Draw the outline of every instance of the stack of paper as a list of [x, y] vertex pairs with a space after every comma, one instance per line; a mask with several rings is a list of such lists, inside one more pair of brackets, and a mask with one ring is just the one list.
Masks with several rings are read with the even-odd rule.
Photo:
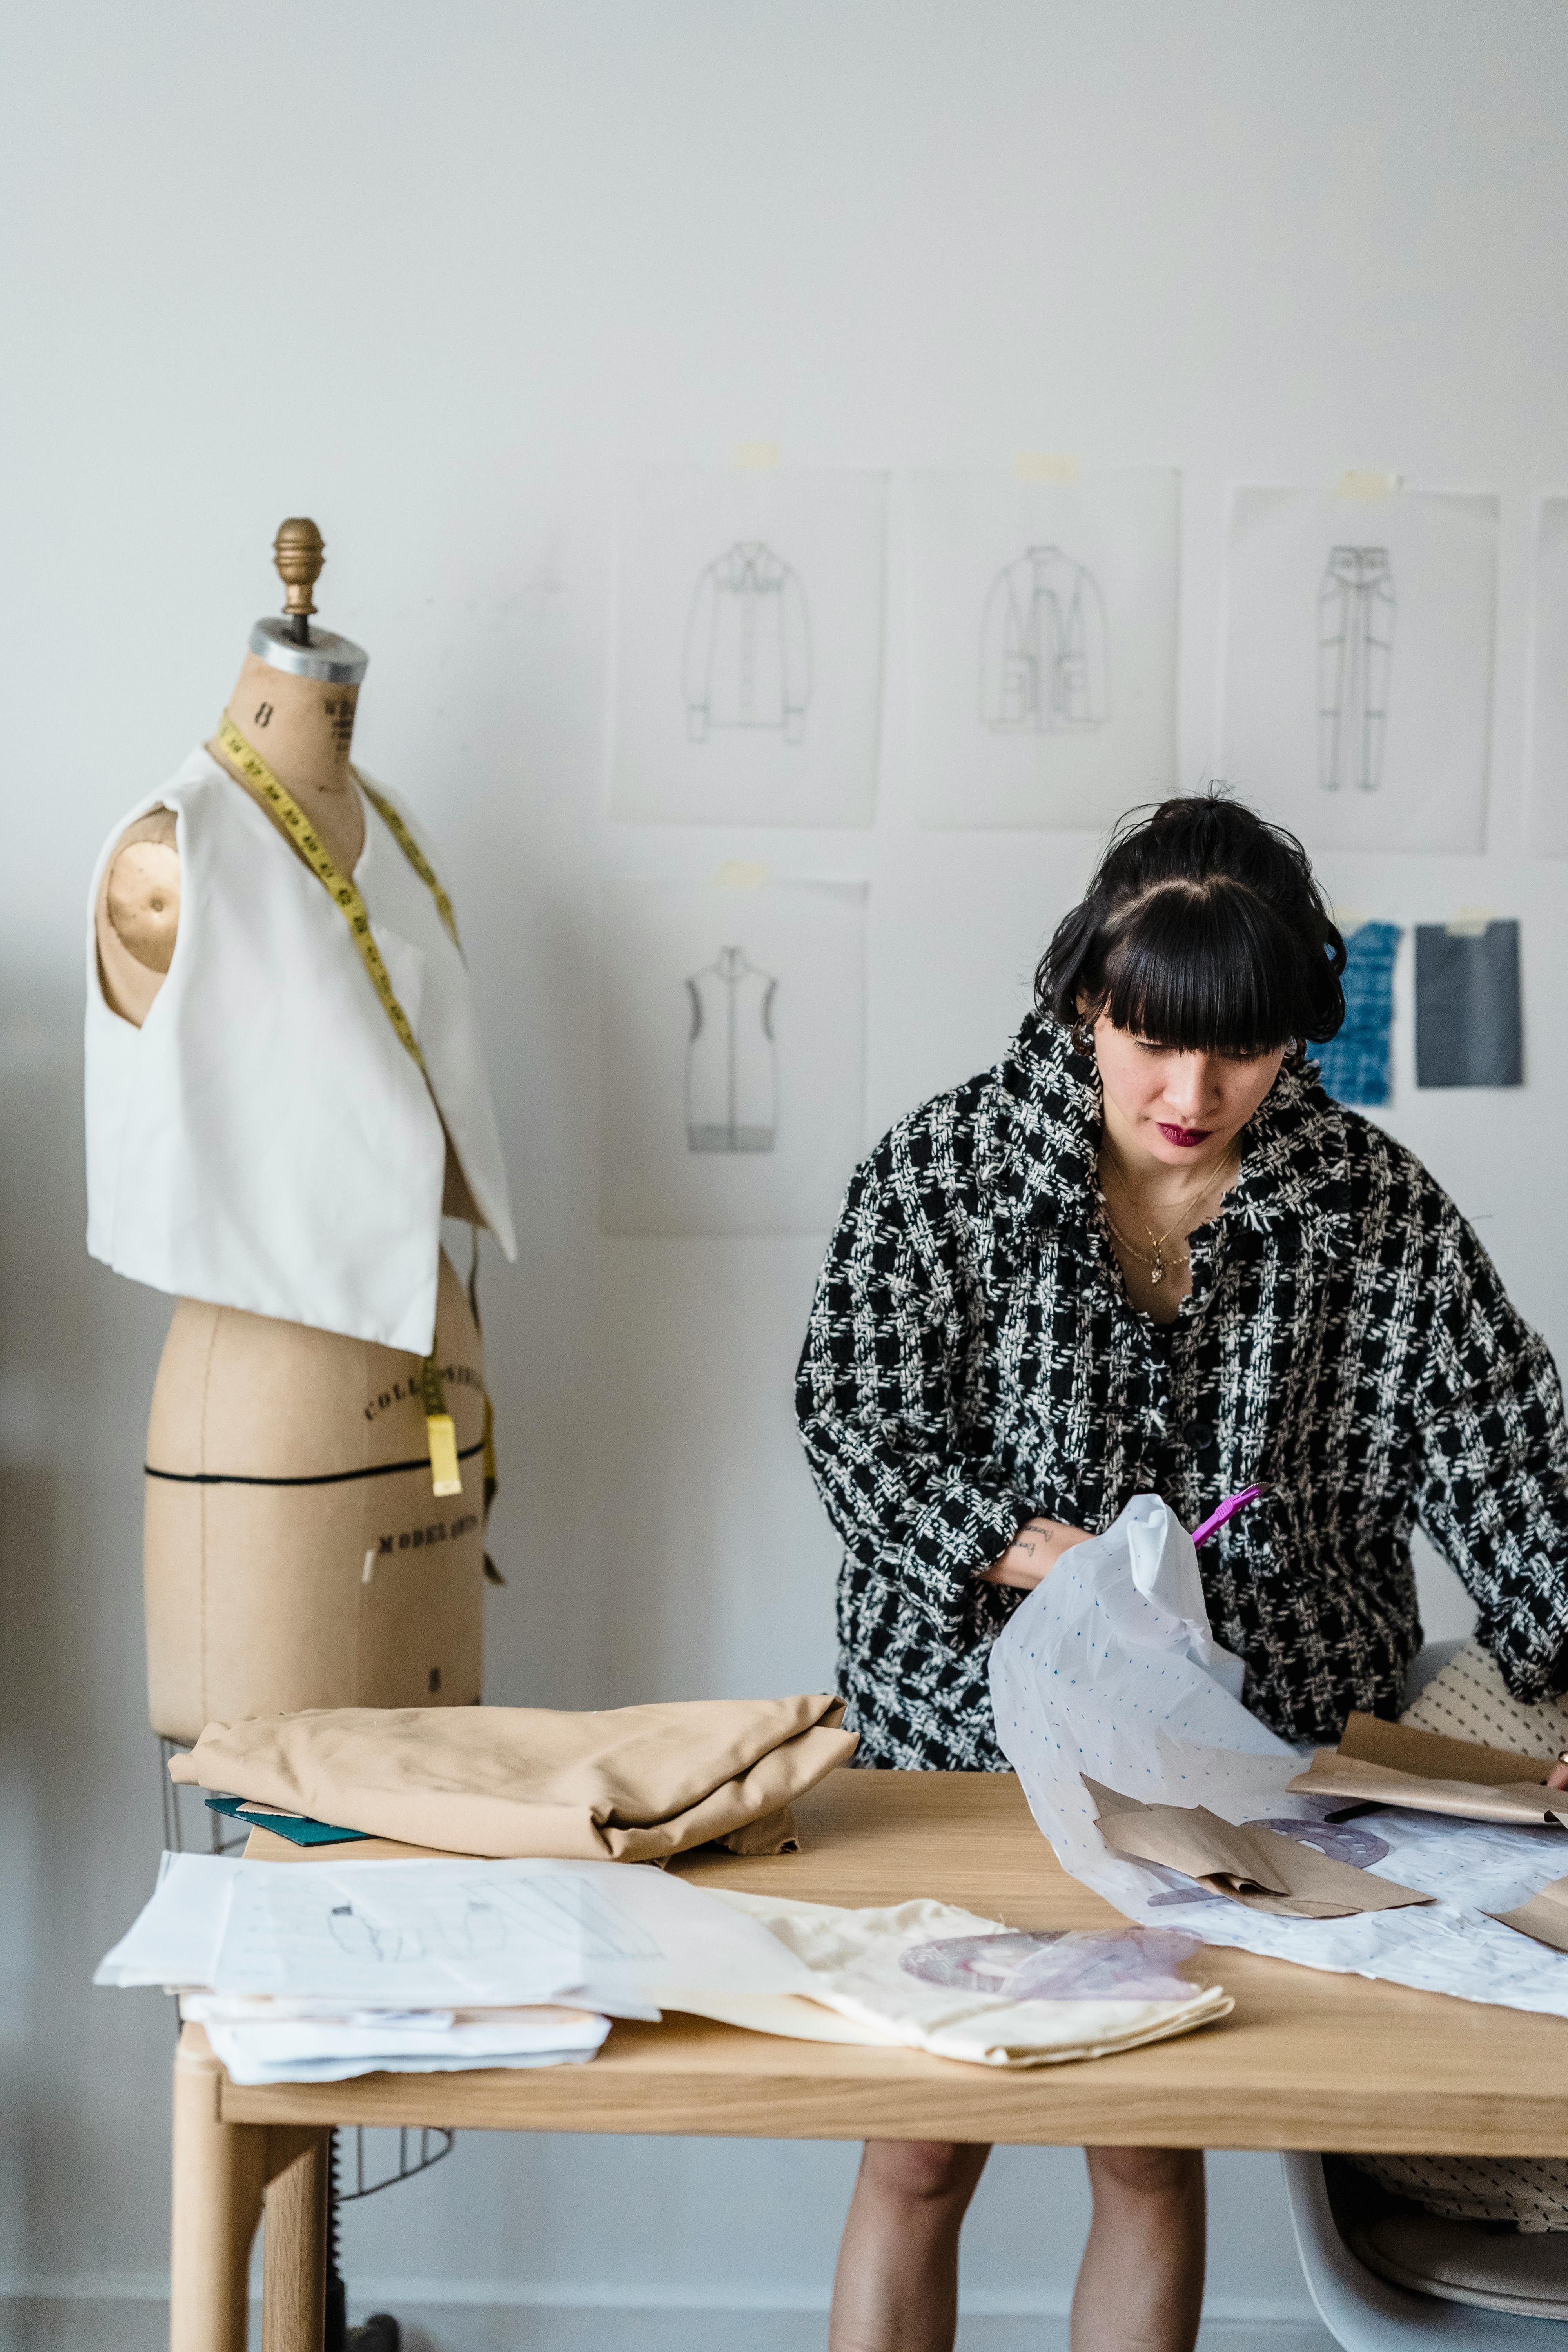
[[204, 2024], [215, 2053], [237, 2082], [332, 2080], [380, 2070], [434, 2071], [566, 2063], [592, 2057], [615, 2015], [656, 2019], [680, 1987], [767, 1995], [807, 1990], [810, 1974], [763, 1929], [699, 1890], [651, 1868], [549, 1861], [276, 1864], [188, 1854], [164, 1856], [156, 1892], [131, 1930], [100, 1965], [94, 1982], [121, 1987], [157, 1984], [179, 1992], [183, 2014]]
[[553, 2063], [592, 2056], [615, 2016], [658, 2020], [666, 2008], [803, 2039], [916, 2049], [985, 2065], [1029, 2065], [1099, 2055], [1212, 2022], [1229, 2011], [1229, 1996], [1176, 1975], [1172, 1951], [1195, 1949], [1195, 1938], [1008, 1933], [994, 1922], [928, 1900], [863, 1911], [703, 1889], [647, 1865], [537, 1860], [280, 1864], [166, 1855], [156, 1895], [96, 1973], [100, 1985], [173, 1987], [237, 2082], [332, 2079], [388, 2068], [401, 2072]]

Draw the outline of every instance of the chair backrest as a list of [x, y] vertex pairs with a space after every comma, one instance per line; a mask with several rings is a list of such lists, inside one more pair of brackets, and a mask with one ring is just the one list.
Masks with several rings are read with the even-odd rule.
[[1357, 2259], [1341, 2235], [1332, 2213], [1321, 2154], [1289, 2152], [1282, 2156], [1286, 2191], [1300, 2258], [1312, 2301], [1325, 2326], [1347, 2352], [1568, 2352], [1568, 2325], [1472, 2306], [1402, 2291], [1377, 2276]]

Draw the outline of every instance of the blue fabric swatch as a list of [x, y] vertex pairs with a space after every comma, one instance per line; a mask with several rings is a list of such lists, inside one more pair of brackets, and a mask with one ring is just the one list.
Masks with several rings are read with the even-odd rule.
[[1516, 1087], [1522, 1084], [1520, 928], [1516, 920], [1490, 921], [1480, 936], [1453, 935], [1443, 926], [1419, 926], [1415, 935], [1416, 1082], [1420, 1087]]
[[1309, 1041], [1308, 1053], [1320, 1063], [1321, 1083], [1327, 1094], [1341, 1103], [1364, 1106], [1387, 1104], [1391, 1097], [1390, 1040], [1393, 1014], [1393, 973], [1401, 930], [1397, 924], [1368, 921], [1346, 939], [1347, 964], [1342, 979], [1347, 1010], [1344, 1024], [1331, 1041]]
[[240, 1811], [247, 1801], [232, 1797], [208, 1797], [205, 1801], [208, 1810], [239, 1822], [242, 1826], [266, 1829], [300, 1846], [362, 1841], [368, 1833], [330, 1825], [310, 1819], [265, 1811], [252, 1803]]

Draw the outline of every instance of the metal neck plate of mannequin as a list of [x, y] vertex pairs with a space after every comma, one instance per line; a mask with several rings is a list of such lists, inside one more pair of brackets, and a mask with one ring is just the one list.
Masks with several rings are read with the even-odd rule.
[[357, 645], [331, 632], [308, 626], [309, 643], [296, 641], [292, 619], [281, 616], [266, 616], [257, 621], [248, 641], [250, 652], [270, 667], [300, 677], [338, 685], [358, 685], [368, 668], [369, 655]]

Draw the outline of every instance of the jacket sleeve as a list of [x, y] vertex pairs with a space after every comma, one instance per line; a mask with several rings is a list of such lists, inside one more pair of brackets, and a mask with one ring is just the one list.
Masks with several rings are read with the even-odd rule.
[[1429, 1350], [1423, 1397], [1417, 1511], [1422, 1526], [1462, 1579], [1478, 1605], [1477, 1639], [1495, 1655], [1509, 1689], [1521, 1701], [1536, 1701], [1568, 1684], [1568, 1437], [1558, 1371], [1547, 1346], [1515, 1311], [1483, 1246], [1449, 1203], [1433, 1267], [1436, 1311], [1424, 1335]]
[[963, 1347], [973, 1304], [951, 1262], [892, 1173], [888, 1144], [855, 1174], [818, 1282], [797, 1377], [797, 1413], [809, 1465], [829, 1516], [854, 1559], [902, 1593], [951, 1648], [972, 1647], [991, 1587], [974, 1587], [973, 1578], [1000, 1556], [1037, 1507], [964, 1444], [960, 1411]]
[[809, 622], [804, 592], [797, 573], [790, 567], [784, 572], [781, 587], [781, 650], [783, 678], [784, 730], [786, 742], [800, 742], [804, 737], [805, 711], [812, 695], [813, 671]]

